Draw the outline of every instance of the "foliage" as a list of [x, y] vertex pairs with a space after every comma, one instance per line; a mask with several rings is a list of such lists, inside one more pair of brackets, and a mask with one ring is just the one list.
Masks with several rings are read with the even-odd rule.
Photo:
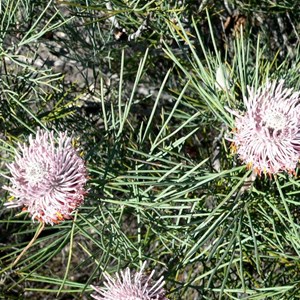
[[[244, 111], [243, 97], [247, 95], [247, 85], [258, 87], [268, 78], [277, 79], [284, 78], [289, 86], [299, 90], [299, 11], [292, 0], [270, 1], [140, 1], [48, 1], [6, 0], [0, 2], [0, 118], [1, 184], [7, 184], [8, 171], [5, 163], [12, 161], [17, 143], [22, 142], [39, 127], [67, 131], [75, 135], [89, 171], [88, 195], [72, 219], [53, 226], [47, 226], [15, 267], [11, 268], [11, 264], [27, 245], [38, 228], [26, 213], [3, 208], [3, 204], [9, 200], [9, 195], [1, 189], [0, 251], [0, 299], [90, 299], [91, 285], [101, 285], [104, 271], [112, 274], [129, 266], [138, 269], [146, 259], [149, 269], [156, 269], [156, 276], [164, 275], [169, 299], [297, 299], [300, 280], [299, 251], [299, 178], [283, 174], [272, 177], [255, 177], [234, 155], [226, 138], [235, 125], [227, 107]], [[229, 88], [223, 89], [216, 83], [216, 71], [220, 66]]]

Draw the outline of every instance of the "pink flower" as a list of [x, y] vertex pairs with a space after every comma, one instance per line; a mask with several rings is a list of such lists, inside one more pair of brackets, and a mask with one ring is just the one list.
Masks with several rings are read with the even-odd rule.
[[293, 173], [300, 156], [300, 107], [299, 103], [300, 97], [300, 92], [293, 92], [293, 89], [287, 89], [283, 88], [284, 81], [282, 80], [278, 83], [275, 81], [271, 83], [267, 82], [265, 86], [260, 88], [255, 92], [254, 88], [248, 87], [249, 98], [244, 98], [244, 102], [246, 107], [246, 113], [241, 113], [230, 110], [229, 111], [236, 116], [235, 123], [235, 129], [233, 132], [233, 138], [228, 140], [233, 141], [233, 148], [237, 153], [239, 157], [249, 168], [253, 168], [257, 174], [266, 173], [270, 175], [283, 171], [287, 171]]
[[29, 212], [33, 220], [37, 220], [52, 225], [58, 223], [63, 220], [71, 218], [71, 214], [83, 201], [85, 193], [84, 187], [87, 180], [87, 171], [83, 160], [76, 151], [72, 145], [72, 139], [68, 137], [66, 132], [60, 132], [55, 139], [53, 131], [49, 132], [38, 129], [35, 139], [29, 135], [29, 144], [20, 145], [16, 153], [15, 161], [7, 165], [11, 173], [10, 181], [12, 185], [2, 187], [10, 192], [14, 199], [4, 204], [8, 207], [20, 207]]
[[104, 274], [106, 281], [104, 284], [107, 289], [94, 286], [91, 287], [98, 293], [94, 295], [91, 295], [94, 299], [99, 300], [168, 300], [165, 296], [165, 292], [163, 288], [164, 282], [162, 276], [155, 284], [152, 280], [152, 277], [155, 271], [153, 270], [149, 276], [144, 275], [143, 271], [147, 262], [144, 262], [140, 271], [132, 274], [129, 268], [124, 271], [115, 274], [115, 278], [112, 278], [111, 276]]

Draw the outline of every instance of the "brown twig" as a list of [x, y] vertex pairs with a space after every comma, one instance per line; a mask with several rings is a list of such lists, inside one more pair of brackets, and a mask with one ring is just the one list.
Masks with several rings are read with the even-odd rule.
[[24, 254], [32, 245], [38, 237], [44, 228], [45, 227], [45, 223], [43, 222], [41, 222], [34, 236], [30, 242], [28, 244], [22, 251], [15, 260], [12, 264], [11, 267], [14, 267], [18, 262]]

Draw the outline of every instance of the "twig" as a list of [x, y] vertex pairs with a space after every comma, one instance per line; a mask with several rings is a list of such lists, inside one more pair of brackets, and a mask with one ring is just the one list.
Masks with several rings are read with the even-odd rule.
[[41, 222], [33, 238], [32, 239], [28, 244], [22, 251], [12, 264], [11, 267], [15, 266], [24, 254], [32, 245], [38, 237], [44, 228], [45, 227], [45, 223], [43, 222]]
[[239, 191], [239, 196], [242, 196], [240, 195], [244, 194], [244, 192], [248, 190], [252, 187], [255, 180], [257, 176], [257, 173], [253, 170], [251, 174], [246, 178], [243, 185]]
[[[292, 48], [289, 43], [287, 35], [285, 31], [285, 26], [284, 26], [282, 17], [278, 14], [277, 15], [277, 22], [279, 26], [280, 32], [282, 36], [284, 43], [285, 46], [289, 54], [290, 54], [292, 58], [294, 55]], [[273, 2], [277, 7], [277, 0], [274, 0]]]
[[288, 52], [291, 56], [292, 58], [294, 55], [293, 51], [290, 45], [289, 44], [288, 38], [285, 32], [285, 30], [282, 18], [278, 15], [277, 20], [277, 22], [279, 26], [280, 30], [284, 43], [285, 47], [287, 48]]
[[[117, 29], [120, 29], [121, 28], [119, 24], [119, 23], [114, 15], [108, 18], [111, 22], [113, 27]], [[111, 2], [107, 2], [106, 5], [106, 7], [108, 11], [112, 11], [113, 10], [112, 7]]]
[[253, 170], [251, 174], [245, 179], [243, 184], [239, 191], [234, 195], [235, 197], [235, 199], [239, 199], [247, 190], [251, 189], [255, 180], [257, 176], [257, 173]]
[[[134, 40], [141, 36], [142, 32], [147, 29], [147, 25], [149, 17], [150, 17], [151, 13], [146, 17], [146, 18], [142, 24], [143, 25], [140, 25], [136, 32], [132, 33], [127, 36], [127, 40], [130, 41]], [[120, 25], [115, 16], [112, 16], [108, 18], [111, 22], [113, 27], [118, 31], [120, 31], [126, 34], [126, 30], [120, 26]], [[112, 11], [113, 9], [111, 3], [112, 2], [107, 2], [106, 5], [106, 7], [108, 11]]]
[[136, 32], [132, 33], [133, 34], [128, 35], [128, 41], [134, 40], [138, 38], [140, 35], [141, 37], [142, 32], [147, 29], [147, 26], [149, 15], [148, 15], [142, 24], [143, 25], [140, 25]]
[[230, 16], [231, 14], [232, 16], [232, 12], [231, 8], [230, 8], [227, 0], [224, 0], [224, 5], [226, 9]]
[[298, 43], [300, 42], [300, 38], [297, 30], [294, 24], [291, 19], [290, 15], [287, 11], [286, 14], [289, 20], [291, 25], [292, 25], [293, 30], [297, 38]]
[[212, 167], [215, 171], [219, 172], [221, 171], [220, 154], [220, 140], [222, 139], [225, 128], [226, 129], [224, 125], [223, 124], [221, 131], [219, 135], [214, 138], [212, 145], [213, 149], [212, 158]]
[[201, 12], [203, 9], [205, 5], [206, 7], [208, 0], [203, 0], [200, 5], [199, 10], [198, 8], [198, 12]]

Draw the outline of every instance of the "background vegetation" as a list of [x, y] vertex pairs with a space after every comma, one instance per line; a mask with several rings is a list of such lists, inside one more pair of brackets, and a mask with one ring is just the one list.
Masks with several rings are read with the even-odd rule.
[[[299, 1], [290, 0], [172, 1], [166, 0], [58, 1], [1, 0], [0, 5], [0, 127], [1, 174], [9, 175], [5, 163], [12, 161], [17, 142], [25, 142], [28, 135], [39, 127], [74, 132], [89, 171], [88, 196], [72, 220], [53, 226], [47, 226], [31, 248], [12, 270], [9, 265], [30, 241], [38, 226], [25, 214], [2, 207], [10, 196], [1, 189], [0, 252], [0, 299], [90, 299], [90, 284], [102, 285], [102, 274], [104, 270], [111, 274], [126, 267], [138, 268], [144, 260], [148, 261], [147, 270], [155, 268], [157, 277], [164, 275], [169, 299], [299, 299], [300, 270], [299, 179], [283, 174], [275, 178], [257, 178], [230, 152], [230, 143], [226, 138], [234, 126], [234, 120], [225, 107], [244, 110], [242, 98], [247, 95], [246, 85], [259, 86], [268, 78], [285, 80], [287, 86], [300, 90], [299, 38], [300, 20]], [[220, 68], [228, 88], [221, 88], [216, 80], [216, 72]], [[5, 177], [0, 177], [1, 184], [7, 184]]]

